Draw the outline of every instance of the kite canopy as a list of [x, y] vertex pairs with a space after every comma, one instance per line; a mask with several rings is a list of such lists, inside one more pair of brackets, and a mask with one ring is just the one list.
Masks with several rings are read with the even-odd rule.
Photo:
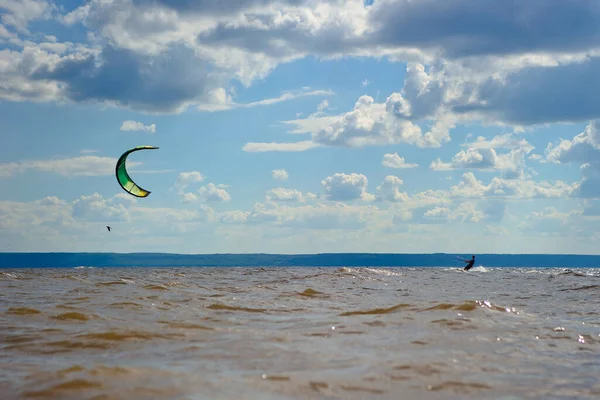
[[124, 190], [134, 196], [139, 197], [147, 197], [151, 192], [144, 189], [138, 186], [131, 178], [128, 173], [126, 169], [126, 160], [128, 155], [136, 151], [150, 149], [159, 149], [155, 146], [138, 146], [127, 151], [121, 155], [117, 162], [115, 170], [116, 177], [119, 184]]

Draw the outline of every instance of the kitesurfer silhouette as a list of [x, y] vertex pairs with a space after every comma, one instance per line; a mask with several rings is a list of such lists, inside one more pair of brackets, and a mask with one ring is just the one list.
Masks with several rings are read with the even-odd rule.
[[107, 230], [110, 232], [111, 231], [111, 227], [110, 226], [106, 226]]
[[472, 259], [470, 260], [464, 260], [464, 259], [462, 260], [468, 264], [463, 269], [467, 271], [473, 267], [475, 260], [475, 255], [472, 255]]

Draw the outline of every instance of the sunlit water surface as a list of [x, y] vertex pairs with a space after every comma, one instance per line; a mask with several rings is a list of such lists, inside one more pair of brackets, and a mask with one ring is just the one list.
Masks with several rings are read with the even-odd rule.
[[455, 268], [305, 268], [101, 268], [0, 270], [0, 392], [3, 400], [28, 398], [83, 399], [463, 399], [600, 399], [600, 269], [475, 268], [468, 272]]

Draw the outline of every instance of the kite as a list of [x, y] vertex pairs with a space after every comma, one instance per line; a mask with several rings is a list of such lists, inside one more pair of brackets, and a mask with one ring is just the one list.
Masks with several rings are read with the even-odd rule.
[[120, 186], [127, 192], [134, 196], [139, 197], [147, 197], [151, 192], [142, 188], [135, 183], [131, 178], [128, 173], [126, 169], [126, 160], [128, 155], [136, 151], [150, 149], [159, 149], [155, 146], [138, 146], [131, 149], [122, 154], [118, 160], [115, 168], [115, 172], [117, 180]]

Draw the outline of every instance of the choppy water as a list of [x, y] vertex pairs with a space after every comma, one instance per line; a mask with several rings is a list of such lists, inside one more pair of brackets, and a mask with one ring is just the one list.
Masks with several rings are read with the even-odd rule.
[[4, 400], [26, 398], [87, 399], [460, 399], [600, 399], [600, 269], [526, 269], [477, 267], [468, 272], [452, 268], [143, 268], [18, 269], [0, 271], [0, 392]]

